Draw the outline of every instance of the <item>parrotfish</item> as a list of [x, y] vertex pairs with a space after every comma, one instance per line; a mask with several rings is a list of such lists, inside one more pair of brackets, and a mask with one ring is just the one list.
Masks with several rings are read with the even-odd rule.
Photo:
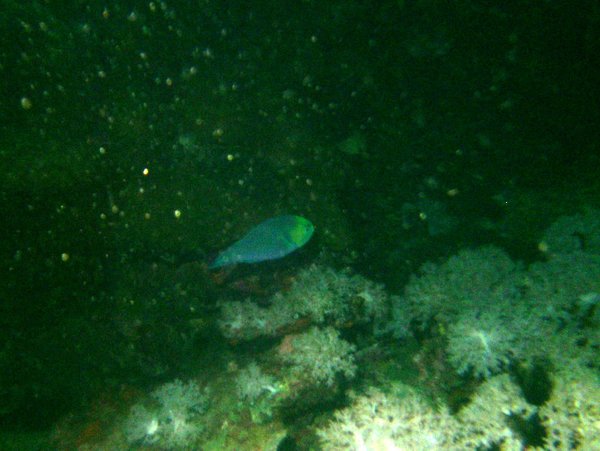
[[209, 266], [210, 269], [241, 263], [254, 263], [282, 258], [306, 244], [310, 239], [314, 231], [314, 226], [310, 221], [302, 217], [293, 215], [284, 215], [268, 219], [253, 228], [242, 238], [220, 253]]

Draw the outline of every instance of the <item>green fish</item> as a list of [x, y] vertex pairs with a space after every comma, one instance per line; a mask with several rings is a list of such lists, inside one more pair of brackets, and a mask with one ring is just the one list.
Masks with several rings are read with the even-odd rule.
[[266, 220], [252, 229], [242, 238], [220, 253], [208, 268], [213, 269], [240, 263], [254, 263], [282, 258], [306, 244], [310, 239], [314, 231], [314, 226], [310, 221], [302, 217], [293, 215], [283, 215]]

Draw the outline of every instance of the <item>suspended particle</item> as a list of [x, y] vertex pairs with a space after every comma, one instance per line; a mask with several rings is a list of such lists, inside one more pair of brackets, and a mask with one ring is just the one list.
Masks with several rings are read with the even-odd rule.
[[20, 101], [21, 106], [24, 110], [28, 110], [32, 108], [33, 105], [31, 100], [30, 99], [26, 97], [22, 97]]

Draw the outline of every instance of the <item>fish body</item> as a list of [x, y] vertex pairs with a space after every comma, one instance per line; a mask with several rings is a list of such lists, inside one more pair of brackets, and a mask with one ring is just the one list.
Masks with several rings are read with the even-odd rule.
[[252, 229], [242, 238], [220, 253], [208, 268], [213, 269], [240, 263], [254, 263], [282, 258], [306, 244], [310, 239], [314, 231], [314, 226], [310, 221], [302, 217], [293, 215], [283, 215], [266, 220]]

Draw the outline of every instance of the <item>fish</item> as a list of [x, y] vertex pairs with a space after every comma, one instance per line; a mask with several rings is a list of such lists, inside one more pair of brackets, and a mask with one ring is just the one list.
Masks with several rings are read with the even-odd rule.
[[305, 245], [312, 237], [314, 230], [313, 224], [306, 218], [294, 215], [283, 215], [268, 219], [259, 224], [252, 229], [242, 238], [224, 250], [208, 265], [209, 270], [242, 263], [255, 263], [282, 258]]

